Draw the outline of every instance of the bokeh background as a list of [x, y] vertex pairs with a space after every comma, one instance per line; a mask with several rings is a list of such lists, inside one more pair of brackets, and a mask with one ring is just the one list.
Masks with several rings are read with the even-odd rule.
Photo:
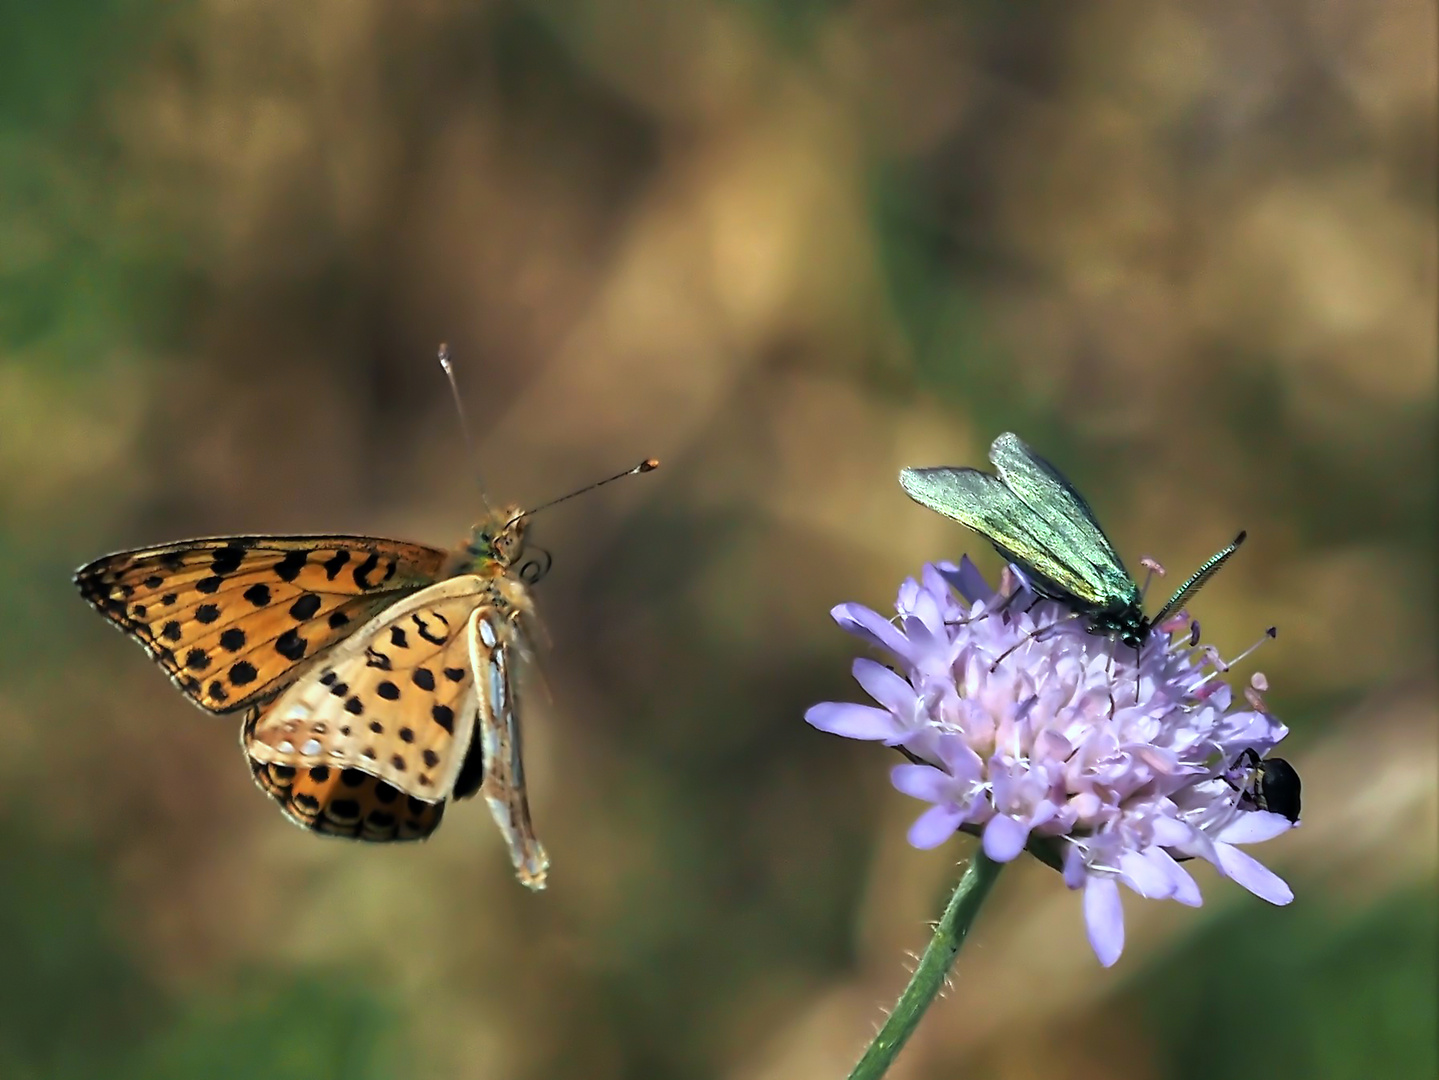
[[[1251, 542], [1195, 605], [1208, 639], [1233, 656], [1274, 623], [1281, 634], [1238, 673], [1264, 670], [1305, 784], [1305, 827], [1260, 851], [1298, 895], [1280, 911], [1207, 874], [1201, 911], [1126, 897], [1130, 943], [1119, 966], [1102, 971], [1085, 943], [1078, 898], [1037, 862], [1007, 870], [940, 1002], [893, 1073], [898, 1078], [1436, 1076], [1436, 123], [1436, 15], [1425, 0], [1129, 0], [1011, 5], [985, 0], [636, 0], [528, 2], [13, 0], [0, 11], [0, 1077], [28, 1078], [818, 1078], [843, 1076], [899, 989], [970, 843], [917, 853], [902, 838], [919, 806], [889, 789], [884, 751], [818, 734], [800, 720], [811, 702], [860, 697], [847, 672], [857, 646], [826, 615], [843, 599], [883, 608], [924, 561], [971, 551], [991, 574], [999, 561], [960, 528], [908, 502], [894, 480], [902, 464], [980, 463], [995, 433], [1017, 429], [1083, 487], [1132, 567], [1146, 553], [1184, 572], [1245, 526]], [[452, 343], [491, 495], [532, 505], [655, 454], [663, 469], [546, 513], [531, 533], [555, 558], [538, 595], [550, 639], [526, 721], [535, 817], [555, 860], [546, 894], [520, 889], [482, 804], [458, 804], [429, 844], [376, 849], [317, 839], [287, 825], [247, 776], [232, 721], [201, 715], [73, 593], [71, 568], [113, 548], [230, 531], [359, 531], [451, 544], [478, 514], [474, 475], [433, 353]]]

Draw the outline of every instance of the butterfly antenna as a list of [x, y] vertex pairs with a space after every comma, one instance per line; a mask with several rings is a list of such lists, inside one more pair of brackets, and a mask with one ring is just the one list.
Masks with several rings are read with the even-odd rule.
[[490, 504], [486, 495], [483, 480], [478, 468], [478, 454], [454, 372], [448, 343], [442, 342], [438, 347], [438, 360], [446, 376], [457, 412], [465, 444], [474, 469], [474, 474], [481, 501], [487, 512], [494, 513]]
[[658, 459], [649, 458], [631, 468], [530, 509], [522, 511], [505, 524], [507, 528], [523, 517], [531, 517], [539, 512], [618, 480], [634, 475], [650, 472], [659, 467]]

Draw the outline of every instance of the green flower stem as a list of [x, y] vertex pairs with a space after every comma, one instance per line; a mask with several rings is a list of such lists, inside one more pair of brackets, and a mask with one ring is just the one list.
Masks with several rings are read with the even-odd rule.
[[912, 977], [885, 1023], [849, 1075], [849, 1080], [874, 1080], [884, 1075], [917, 1026], [924, 1013], [943, 987], [950, 969], [984, 900], [988, 894], [1003, 864], [988, 859], [981, 850], [976, 850], [942, 915]]

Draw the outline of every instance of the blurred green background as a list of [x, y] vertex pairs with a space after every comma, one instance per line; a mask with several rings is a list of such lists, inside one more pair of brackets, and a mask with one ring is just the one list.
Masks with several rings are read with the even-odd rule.
[[[1081, 485], [1131, 566], [1146, 553], [1184, 572], [1244, 526], [1251, 542], [1196, 604], [1207, 637], [1232, 656], [1276, 622], [1280, 638], [1257, 654], [1305, 785], [1305, 827], [1257, 851], [1297, 892], [1281, 911], [1208, 874], [1201, 911], [1126, 898], [1130, 943], [1118, 967], [1102, 971], [1085, 943], [1078, 898], [1037, 862], [1011, 868], [895, 1077], [1434, 1077], [1436, 1065], [1436, 122], [1436, 10], [1421, 0], [1027, 3], [908, 0], [505, 2], [10, 0], [0, 4], [0, 752], [0, 1078], [818, 1078], [842, 1076], [894, 998], [967, 849], [909, 850], [903, 830], [922, 807], [889, 789], [884, 751], [818, 734], [800, 720], [811, 702], [861, 697], [847, 670], [858, 648], [826, 615], [843, 599], [886, 610], [902, 577], [969, 548], [990, 573], [998, 561], [968, 533], [907, 501], [894, 479], [901, 465], [980, 463], [994, 434], [1015, 428]], [[478, 513], [470, 464], [433, 353], [451, 341], [493, 496], [533, 504], [655, 454], [662, 471], [546, 513], [531, 533], [556, 559], [537, 595], [551, 641], [526, 719], [535, 818], [555, 860], [547, 894], [520, 889], [482, 804], [458, 804], [429, 844], [378, 849], [321, 840], [288, 826], [248, 778], [232, 721], [202, 716], [74, 594], [71, 568], [117, 547], [235, 531], [356, 531], [451, 544]]]

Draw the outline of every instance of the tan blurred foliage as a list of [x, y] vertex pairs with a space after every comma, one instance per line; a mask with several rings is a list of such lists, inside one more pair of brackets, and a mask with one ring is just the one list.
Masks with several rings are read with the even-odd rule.
[[[653, 453], [664, 469], [547, 515], [536, 532], [557, 563], [538, 595], [554, 645], [527, 717], [536, 818], [555, 859], [550, 892], [530, 898], [515, 886], [482, 807], [455, 806], [434, 841], [416, 850], [358, 850], [289, 829], [250, 785], [227, 724], [194, 716], [133, 648], [75, 615], [64, 706], [28, 685], [0, 696], [0, 730], [32, 749], [45, 726], [72, 749], [21, 782], [83, 776], [56, 829], [94, 838], [124, 890], [120, 921], [147, 966], [178, 991], [223, 984], [246, 966], [343, 962], [392, 988], [419, 1056], [417, 1077], [636, 1076], [611, 1019], [615, 989], [678, 940], [742, 928], [747, 897], [799, 896], [816, 884], [786, 877], [796, 855], [835, 847], [813, 806], [858, 801], [870, 842], [845, 970], [780, 953], [734, 972], [690, 971], [699, 986], [630, 986], [624, 1010], [673, 993], [696, 1014], [681, 1034], [693, 1074], [753, 1079], [842, 1075], [897, 989], [957, 858], [908, 850], [902, 833], [915, 808], [884, 786], [885, 759], [869, 746], [815, 760], [786, 671], [822, 656], [828, 694], [859, 694], [842, 679], [851, 648], [824, 614], [841, 599], [886, 607], [901, 577], [976, 542], [905, 501], [893, 479], [900, 465], [978, 462], [999, 421], [915, 376], [916, 346], [886, 279], [869, 184], [884, 161], [971, 179], [985, 190], [985, 218], [953, 238], [999, 267], [967, 282], [1014, 401], [1123, 460], [1122, 485], [1090, 493], [1123, 552], [1188, 568], [1244, 523], [1253, 542], [1201, 603], [1206, 634], [1231, 655], [1273, 622], [1282, 635], [1259, 656], [1276, 695], [1363, 694], [1364, 704], [1295, 742], [1312, 818], [1265, 855], [1300, 893], [1334, 887], [1355, 910], [1434, 873], [1434, 687], [1414, 682], [1432, 659], [1433, 612], [1405, 584], [1434, 578], [1377, 520], [1361, 540], [1316, 539], [1272, 477], [1299, 472], [1255, 428], [1376, 463], [1387, 417], [1431, 410], [1435, 391], [1436, 227], [1432, 186], [1437, 80], [1434, 6], [1414, 0], [1255, 4], [1123, 1], [1065, 8], [1061, 25], [994, 37], [957, 6], [863, 0], [823, 16], [806, 51], [784, 46], [744, 5], [640, 0], [564, 5], [209, 0], [174, 15], [158, 48], [106, 102], [118, 152], [108, 227], [124, 237], [164, 228], [185, 271], [205, 283], [191, 332], [160, 356], [119, 345], [80, 384], [17, 365], [0, 368], [6, 512], [71, 532], [62, 545], [75, 562], [127, 544], [224, 531], [357, 530], [450, 543], [474, 515], [473, 482], [431, 353], [440, 337], [453, 342], [491, 493], [536, 503]], [[1136, 1017], [1100, 1015], [1130, 966], [1251, 896], [1209, 879], [1203, 913], [1128, 900], [1131, 945], [1119, 970], [1101, 975], [1083, 940], [1077, 899], [1040, 866], [1015, 867], [896, 1078], [951, 1076], [966, 1061], [993, 1077], [1154, 1075]], [[717, 922], [694, 874], [718, 835], [769, 889], [735, 885]], [[1048, 1023], [1080, 1027], [1062, 1067], [1041, 1048], [995, 1056], [997, 1042]], [[710, 791], [750, 792], [752, 816], [685, 832]], [[770, 739], [791, 762], [751, 770]], [[1367, 759], [1362, 791], [1344, 760]]]

